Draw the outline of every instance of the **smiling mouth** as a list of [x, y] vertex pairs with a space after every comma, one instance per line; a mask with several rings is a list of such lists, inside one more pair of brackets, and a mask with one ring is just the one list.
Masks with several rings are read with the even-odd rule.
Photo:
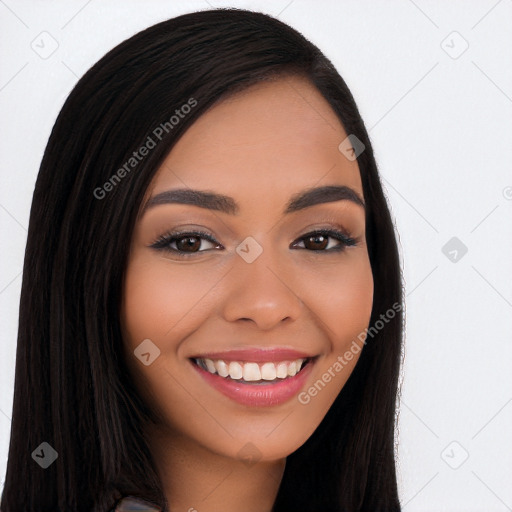
[[197, 357], [190, 359], [193, 363], [211, 374], [217, 375], [229, 381], [252, 385], [267, 385], [284, 381], [293, 377], [300, 373], [315, 358], [300, 358], [293, 360], [287, 360], [276, 362], [267, 362], [259, 363], [255, 362], [231, 361], [225, 361], [221, 359], [214, 359]]

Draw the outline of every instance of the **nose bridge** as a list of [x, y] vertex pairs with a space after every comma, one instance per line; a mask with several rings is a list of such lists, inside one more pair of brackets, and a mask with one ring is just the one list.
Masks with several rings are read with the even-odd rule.
[[237, 253], [232, 270], [229, 275], [230, 283], [225, 297], [223, 314], [226, 320], [235, 321], [239, 319], [251, 319], [261, 328], [267, 329], [288, 318], [294, 320], [298, 318], [302, 305], [302, 301], [293, 288], [293, 282], [289, 282], [291, 273], [285, 271], [284, 255], [274, 248], [264, 246], [251, 237], [247, 237], [237, 248]]

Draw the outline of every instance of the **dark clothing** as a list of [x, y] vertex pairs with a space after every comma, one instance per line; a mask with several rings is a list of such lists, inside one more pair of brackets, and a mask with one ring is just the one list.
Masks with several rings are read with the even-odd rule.
[[152, 503], [135, 497], [127, 496], [118, 501], [116, 507], [107, 512], [161, 512], [161, 509]]

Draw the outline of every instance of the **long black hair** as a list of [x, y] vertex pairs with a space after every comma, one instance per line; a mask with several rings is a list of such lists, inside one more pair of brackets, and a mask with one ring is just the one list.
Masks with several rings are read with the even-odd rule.
[[[351, 92], [330, 61], [300, 33], [269, 15], [238, 9], [218, 9], [182, 15], [147, 28], [113, 48], [80, 79], [63, 106], [49, 138], [35, 186], [29, 224], [21, 293], [11, 434], [5, 483], [1, 503], [2, 512], [108, 511], [119, 497], [134, 494], [166, 508], [165, 499], [142, 428], [152, 413], [138, 395], [122, 357], [122, 340], [119, 317], [124, 277], [133, 229], [143, 197], [157, 169], [184, 131], [216, 102], [261, 80], [288, 75], [306, 76], [328, 102], [348, 133], [356, 136], [366, 147], [358, 158], [366, 208], [366, 238], [374, 281], [374, 296], [371, 326], [396, 303], [395, 314], [377, 334], [369, 336], [353, 372], [322, 422], [306, 443], [288, 457], [273, 512], [400, 511], [395, 464], [395, 432], [403, 333], [402, 280], [394, 227], [382, 188], [369, 138]], [[57, 459], [45, 469], [36, 463], [35, 451], [48, 449], [47, 442], [57, 454]], [[157, 144], [144, 158], [132, 162], [133, 153], [151, 137]], [[185, 103], [191, 107], [176, 123], [170, 119]]]

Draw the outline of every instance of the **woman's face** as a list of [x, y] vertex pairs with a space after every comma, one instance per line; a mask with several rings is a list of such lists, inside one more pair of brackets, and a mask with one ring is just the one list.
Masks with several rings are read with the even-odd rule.
[[[358, 361], [362, 333], [369, 324], [373, 295], [373, 282], [365, 238], [365, 215], [362, 187], [357, 161], [338, 148], [348, 135], [322, 95], [303, 78], [282, 79], [261, 83], [214, 106], [189, 128], [165, 160], [148, 189], [144, 209], [134, 230], [124, 290], [122, 321], [127, 362], [140, 392], [161, 420], [160, 431], [212, 452], [237, 459], [272, 460], [283, 458], [301, 446], [319, 425]], [[322, 187], [334, 187], [316, 192], [310, 191]]]

